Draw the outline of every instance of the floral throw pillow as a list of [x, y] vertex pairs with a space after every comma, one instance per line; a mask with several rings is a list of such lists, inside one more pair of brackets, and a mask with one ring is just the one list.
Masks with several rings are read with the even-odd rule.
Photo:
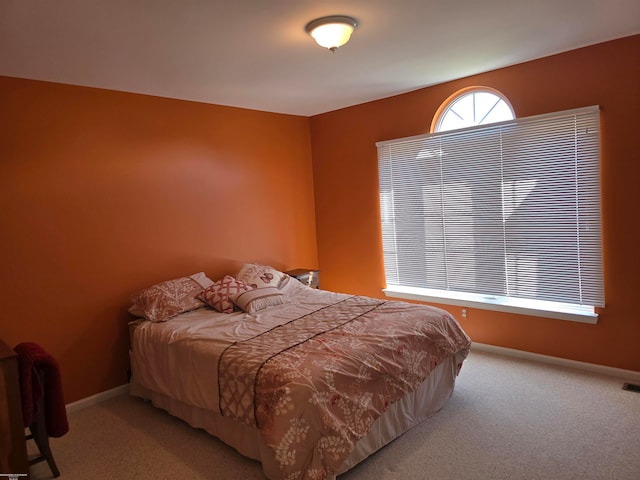
[[190, 276], [166, 281], [152, 286], [132, 296], [131, 300], [133, 304], [129, 310], [132, 314], [146, 318], [153, 322], [162, 322], [182, 313], [202, 307], [206, 304], [196, 297], [203, 289], [214, 283], [202, 272], [201, 272]]
[[244, 282], [254, 288], [269, 287], [278, 287], [285, 274], [271, 267], [257, 264], [245, 264], [236, 276], [237, 279]]
[[199, 294], [198, 298], [206, 303], [216, 310], [223, 313], [232, 313], [234, 309], [234, 305], [229, 297], [251, 290], [251, 287], [244, 282], [240, 281], [227, 274], [222, 280], [215, 282], [210, 286]]

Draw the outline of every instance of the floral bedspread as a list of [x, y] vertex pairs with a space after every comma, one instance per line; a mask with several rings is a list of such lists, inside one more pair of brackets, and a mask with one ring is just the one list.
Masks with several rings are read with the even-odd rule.
[[269, 330], [252, 338], [234, 343], [225, 349], [219, 363], [220, 410], [222, 414], [257, 427], [267, 443], [274, 451], [284, 479], [323, 479], [335, 473], [376, 419], [394, 402], [416, 388], [442, 360], [458, 352], [468, 353], [471, 342], [454, 318], [443, 310], [422, 305], [352, 296]]

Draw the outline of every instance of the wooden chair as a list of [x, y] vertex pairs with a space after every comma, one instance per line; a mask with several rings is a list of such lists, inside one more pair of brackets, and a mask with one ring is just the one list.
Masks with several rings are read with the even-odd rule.
[[69, 428], [62, 389], [62, 383], [59, 365], [55, 358], [37, 344], [32, 342], [22, 342], [14, 347], [18, 359], [19, 379], [22, 407], [23, 427], [29, 431], [25, 436], [25, 445], [29, 439], [34, 441], [39, 452], [38, 455], [28, 461], [29, 466], [45, 460], [55, 477], [61, 476], [49, 446], [49, 437], [59, 437], [67, 433]]
[[[33, 465], [42, 461], [46, 461], [52, 472], [54, 478], [59, 477], [60, 473], [52, 454], [49, 443], [49, 437], [47, 433], [45, 410], [42, 396], [37, 403], [36, 414], [33, 423], [28, 428], [31, 433], [26, 435], [26, 440], [33, 440], [38, 448], [40, 454], [33, 458], [29, 459], [29, 465]], [[34, 368], [34, 372], [41, 387], [43, 387], [45, 374], [44, 369]]]

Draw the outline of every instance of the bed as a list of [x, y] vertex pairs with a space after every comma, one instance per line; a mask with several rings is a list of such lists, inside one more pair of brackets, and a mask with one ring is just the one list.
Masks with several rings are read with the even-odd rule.
[[[210, 306], [198, 306], [159, 321], [137, 320], [131, 323], [131, 394], [151, 401], [155, 405], [226, 442], [242, 454], [260, 461], [267, 479], [334, 479], [421, 421], [440, 411], [452, 393], [456, 378], [472, 342], [449, 312], [432, 307], [312, 289], [276, 271], [277, 287], [244, 283], [248, 289], [230, 294], [232, 309], [221, 313], [219, 291]], [[204, 293], [212, 289], [208, 279], [198, 284]]]

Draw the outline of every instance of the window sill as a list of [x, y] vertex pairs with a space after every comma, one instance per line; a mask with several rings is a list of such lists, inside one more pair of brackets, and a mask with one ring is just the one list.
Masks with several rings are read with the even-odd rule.
[[592, 307], [558, 304], [551, 302], [541, 302], [511, 299], [506, 297], [490, 297], [474, 294], [467, 294], [459, 292], [452, 292], [412, 287], [408, 287], [393, 285], [383, 289], [384, 294], [389, 297], [416, 300], [420, 301], [497, 311], [547, 318], [571, 321], [592, 324], [596, 324], [599, 316]]

